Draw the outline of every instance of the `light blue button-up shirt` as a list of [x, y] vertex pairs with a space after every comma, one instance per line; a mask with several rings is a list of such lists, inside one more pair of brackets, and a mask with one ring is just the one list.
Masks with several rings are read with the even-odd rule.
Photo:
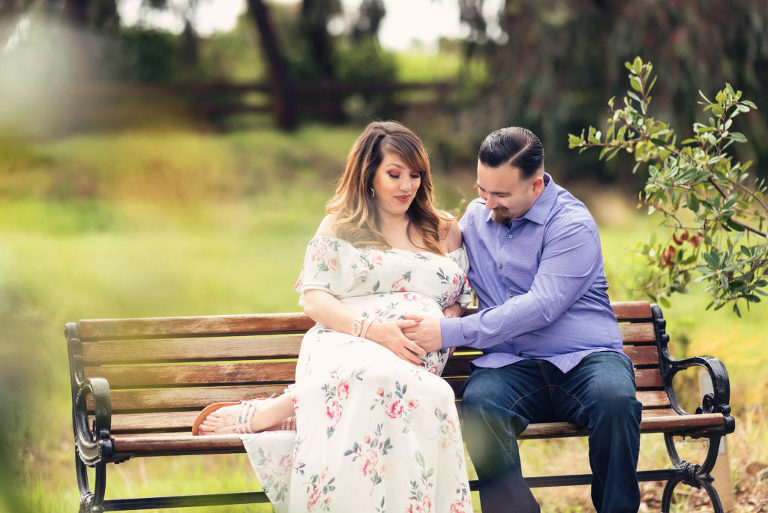
[[548, 360], [564, 372], [574, 368], [587, 354], [604, 350], [622, 352], [622, 340], [607, 292], [608, 288], [597, 226], [585, 205], [556, 183], [545, 173], [545, 188], [527, 213], [508, 226], [494, 222], [482, 198], [472, 201], [459, 222], [470, 261], [469, 280], [479, 299], [478, 313], [467, 317], [440, 319], [443, 347], [469, 346], [483, 350], [484, 354], [472, 362], [474, 366], [497, 368], [528, 358]]

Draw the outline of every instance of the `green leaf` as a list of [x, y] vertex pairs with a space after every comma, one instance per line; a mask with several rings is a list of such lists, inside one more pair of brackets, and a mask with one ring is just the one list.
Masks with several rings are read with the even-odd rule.
[[745, 227], [740, 224], [736, 223], [729, 218], [726, 221], [727, 226], [734, 231], [739, 232], [743, 232], [745, 231]]
[[730, 132], [729, 138], [735, 142], [742, 143], [746, 143], [747, 139], [742, 133], [738, 132]]
[[[654, 86], [657, 78], [659, 77], [655, 76], [647, 87], [647, 93], [651, 93], [650, 92]], [[650, 97], [649, 100], [650, 102]]]
[[671, 304], [669, 300], [666, 296], [660, 296], [658, 299], [662, 306], [666, 308], [670, 308], [671, 306]]
[[690, 210], [695, 213], [699, 212], [700, 204], [698, 198], [694, 192], [689, 192], [687, 198], [687, 205]]
[[639, 103], [642, 103], [642, 101], [634, 92], [630, 91], [628, 91], [627, 95], [631, 98]]
[[568, 139], [569, 149], [572, 149], [580, 146], [584, 143], [583, 138], [569, 133], [568, 135]]
[[609, 161], [614, 158], [621, 148], [620, 147], [616, 147], [607, 157], [605, 162]]
[[630, 79], [630, 84], [631, 86], [635, 91], [642, 92], [642, 83], [640, 79], [636, 76], [631, 76]]
[[703, 258], [710, 268], [715, 269], [718, 267], [718, 258], [716, 253], [712, 252], [702, 253], [702, 258]]

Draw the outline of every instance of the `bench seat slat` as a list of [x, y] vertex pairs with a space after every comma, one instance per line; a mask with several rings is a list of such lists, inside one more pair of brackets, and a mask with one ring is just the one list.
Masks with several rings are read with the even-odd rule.
[[[125, 411], [167, 410], [197, 408], [201, 408], [213, 402], [226, 401], [268, 396], [274, 393], [280, 394], [291, 381], [286, 379], [283, 383], [277, 383], [254, 385], [206, 386], [179, 388], [151, 389], [120, 389], [112, 391], [112, 409], [114, 413]], [[644, 408], [669, 407], [669, 400], [664, 390], [646, 390], [638, 389], [637, 394], [638, 400], [642, 403]], [[446, 380], [457, 394], [464, 382], [465, 377], [447, 377]]]
[[[132, 432], [189, 431], [193, 422], [199, 411], [198, 409], [190, 411], [164, 412], [154, 413], [113, 414], [112, 418], [112, 433], [117, 434]], [[675, 418], [680, 417], [671, 409], [645, 409], [642, 414], [644, 422], [656, 417], [668, 417]]]
[[288, 358], [297, 356], [303, 335], [263, 337], [254, 336], [248, 337], [216, 337], [192, 339], [138, 340], [87, 342], [83, 344], [84, 364], [89, 365], [191, 361], [230, 360], [258, 358]]
[[[114, 434], [116, 451], [146, 455], [171, 454], [175, 451], [184, 453], [193, 452], [243, 452], [243, 446], [238, 436], [223, 435], [196, 437], [189, 434], [170, 432], [166, 433], [136, 434]], [[641, 431], [647, 433], [691, 430], [721, 426], [725, 420], [721, 414], [704, 414], [681, 416], [677, 415], [644, 417], [641, 423]], [[526, 439], [577, 436], [582, 436], [587, 433], [583, 428], [569, 423], [558, 422], [554, 423], [544, 423], [530, 424], [520, 438]]]

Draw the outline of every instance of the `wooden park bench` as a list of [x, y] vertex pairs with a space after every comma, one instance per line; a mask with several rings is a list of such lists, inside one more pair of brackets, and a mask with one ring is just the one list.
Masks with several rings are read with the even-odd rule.
[[[280, 393], [294, 378], [294, 369], [303, 333], [314, 324], [301, 313], [217, 316], [84, 320], [66, 325], [71, 378], [77, 478], [81, 496], [80, 512], [87, 512], [269, 502], [263, 492], [109, 499], [104, 500], [108, 464], [144, 457], [245, 452], [238, 435], [191, 436], [192, 420], [205, 405], [219, 401], [251, 398]], [[643, 403], [642, 433], [663, 433], [671, 463], [669, 468], [637, 472], [640, 481], [667, 481], [660, 510], [668, 512], [674, 487], [680, 483], [707, 490], [715, 512], [723, 512], [710, 473], [716, 461], [721, 437], [734, 431], [734, 419], [730, 414], [728, 373], [720, 360], [706, 356], [676, 360], [669, 354], [665, 323], [659, 307], [645, 302], [613, 302], [626, 350], [635, 366], [638, 399]], [[692, 366], [702, 366], [711, 377], [713, 392], [704, 394], [695, 414], [682, 410], [671, 385], [676, 372]], [[586, 431], [573, 423], [531, 423], [520, 438], [524, 439], [586, 436]], [[457, 392], [468, 375], [468, 364], [479, 353], [462, 347], [450, 359], [443, 376]], [[702, 465], [681, 460], [676, 450], [673, 436], [709, 439], [708, 451]], [[526, 477], [532, 487], [590, 484], [590, 474]], [[95, 467], [93, 491], [88, 484], [87, 466]]]

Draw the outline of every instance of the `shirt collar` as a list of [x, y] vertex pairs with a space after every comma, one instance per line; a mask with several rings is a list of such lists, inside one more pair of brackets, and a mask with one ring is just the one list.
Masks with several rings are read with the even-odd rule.
[[[544, 224], [548, 217], [557, 196], [556, 185], [554, 181], [549, 174], [544, 172], [544, 181], [545, 185], [543, 191], [526, 214], [521, 217], [540, 225]], [[486, 210], [486, 222], [493, 222], [491, 210]]]

